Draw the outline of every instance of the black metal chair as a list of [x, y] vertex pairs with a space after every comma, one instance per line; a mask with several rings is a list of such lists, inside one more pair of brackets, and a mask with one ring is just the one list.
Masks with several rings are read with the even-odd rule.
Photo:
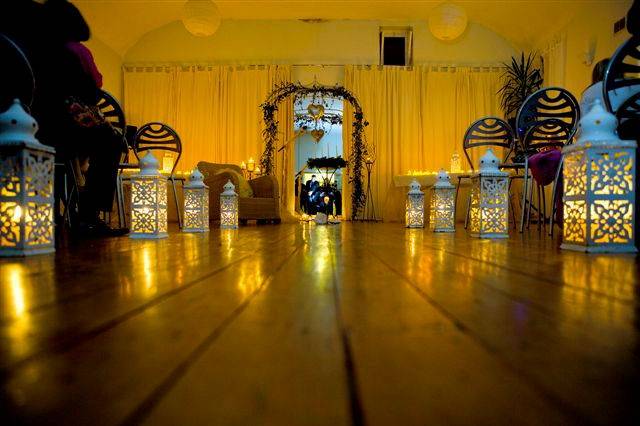
[[619, 47], [611, 58], [605, 71], [603, 82], [603, 92], [604, 106], [608, 111], [617, 115], [619, 120], [640, 117], [640, 113], [637, 103], [638, 99], [632, 88], [637, 87], [640, 93], [640, 36], [636, 35], [629, 39]]
[[31, 108], [34, 96], [35, 86], [35, 78], [32, 66], [27, 56], [19, 44], [5, 34], [0, 33], [0, 57], [2, 57], [2, 66], [0, 69], [0, 79], [3, 83], [0, 92], [0, 104], [5, 104], [0, 106], [2, 110], [7, 109], [15, 98], [19, 99], [28, 112]]
[[[507, 122], [497, 117], [489, 116], [478, 119], [473, 122], [465, 133], [463, 140], [463, 151], [471, 170], [475, 170], [474, 165], [469, 155], [469, 150], [485, 146], [489, 146], [498, 147], [506, 149], [506, 153], [504, 157], [503, 165], [506, 165], [515, 147], [515, 139], [513, 131]], [[459, 189], [463, 179], [472, 179], [470, 174], [458, 175], [458, 183], [456, 189], [455, 199], [456, 203], [456, 211]], [[468, 226], [470, 197], [468, 197], [467, 204], [467, 209], [465, 217], [465, 230]]]
[[152, 122], [146, 124], [139, 128], [135, 136], [133, 147], [133, 151], [139, 162], [141, 152], [149, 151], [156, 151], [173, 152], [178, 154], [168, 178], [172, 185], [178, 221], [181, 229], [182, 227], [182, 220], [179, 202], [175, 184], [176, 180], [181, 181], [184, 185], [184, 178], [175, 177], [174, 173], [181, 157], [182, 150], [182, 146], [180, 138], [176, 131], [166, 124], [157, 122]]
[[[608, 111], [615, 114], [619, 122], [618, 133], [622, 139], [633, 139], [640, 140], [640, 39], [640, 35], [634, 35], [621, 45], [611, 58], [605, 71], [603, 82], [603, 97], [605, 106]], [[640, 222], [640, 213], [637, 208], [634, 214], [636, 223]], [[640, 176], [636, 174], [636, 186], [640, 184]], [[636, 233], [636, 244], [640, 244], [639, 238]]]
[[[516, 133], [524, 154], [524, 170], [521, 209], [520, 232], [524, 232], [525, 216], [527, 217], [527, 224], [530, 224], [531, 209], [536, 210], [541, 217], [538, 221], [542, 220], [545, 214], [540, 205], [536, 208], [530, 202], [533, 197], [528, 194], [533, 192], [533, 185], [529, 191], [529, 176], [528, 157], [546, 148], [554, 146], [562, 146], [570, 141], [575, 133], [580, 117], [580, 110], [578, 102], [572, 94], [563, 88], [555, 87], [547, 87], [539, 90], [530, 95], [519, 109], [516, 119]], [[558, 132], [557, 136], [552, 135], [554, 131]], [[544, 140], [549, 142], [546, 146]]]

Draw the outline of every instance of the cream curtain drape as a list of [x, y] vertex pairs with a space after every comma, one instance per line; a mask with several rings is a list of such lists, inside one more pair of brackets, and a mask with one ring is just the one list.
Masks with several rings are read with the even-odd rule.
[[561, 33], [553, 38], [544, 48], [541, 53], [544, 64], [543, 73], [544, 71], [544, 86], [550, 86], [565, 87], [565, 81], [566, 47], [566, 33]]
[[[139, 126], [150, 121], [160, 121], [173, 127], [181, 137], [183, 151], [178, 170], [190, 170], [200, 161], [238, 164], [252, 156], [257, 162], [263, 151], [262, 134], [262, 112], [259, 105], [264, 102], [276, 83], [290, 80], [290, 66], [273, 65], [242, 67], [202, 65], [196, 66], [141, 67], [126, 66], [124, 74], [124, 107], [128, 123]], [[288, 104], [281, 108], [279, 118], [282, 129], [292, 127], [292, 114], [287, 114]]]
[[[370, 124], [364, 132], [369, 145], [375, 147], [377, 159], [372, 176], [372, 189], [376, 208], [386, 222], [401, 220], [404, 216], [404, 199], [406, 188], [396, 188], [393, 183], [393, 175], [405, 174], [410, 170], [423, 170], [436, 171], [441, 168], [449, 169], [451, 155], [455, 150], [462, 156], [462, 139], [467, 128], [475, 120], [484, 116], [493, 115], [501, 116], [497, 92], [499, 88], [501, 70], [496, 67], [434, 67], [425, 65], [408, 68], [384, 67], [347, 66], [345, 70], [345, 87], [354, 93], [361, 105], [366, 119]], [[344, 141], [351, 141], [351, 119], [353, 111], [350, 105], [345, 105]], [[475, 162], [481, 153], [473, 151], [472, 156]], [[350, 155], [349, 145], [345, 142], [345, 154]], [[346, 198], [346, 206], [350, 206], [350, 199]]]

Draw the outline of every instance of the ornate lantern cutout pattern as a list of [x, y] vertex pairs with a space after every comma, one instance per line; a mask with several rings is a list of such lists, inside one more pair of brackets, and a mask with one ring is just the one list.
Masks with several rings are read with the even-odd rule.
[[154, 239], [167, 237], [167, 178], [160, 174], [158, 168], [159, 163], [150, 151], [140, 160], [141, 172], [131, 177], [131, 238], [149, 238]]
[[406, 227], [411, 228], [424, 228], [424, 194], [420, 189], [420, 183], [414, 179], [410, 185], [410, 190], [408, 191], [406, 203]]
[[221, 229], [238, 229], [238, 196], [235, 191], [235, 187], [230, 180], [223, 186], [224, 190], [220, 195], [220, 225]]
[[508, 238], [508, 174], [499, 170], [499, 160], [489, 148], [480, 161], [480, 170], [472, 175], [470, 222], [470, 231], [472, 236], [480, 238]]
[[634, 242], [635, 234], [634, 212], [635, 204], [636, 142], [631, 140], [620, 140], [615, 132], [617, 125], [616, 117], [605, 111], [598, 99], [580, 122], [581, 134], [576, 144], [563, 147], [564, 162], [563, 169], [564, 186], [563, 193], [564, 220], [563, 229], [563, 242], [560, 248], [589, 252], [637, 252]]
[[35, 137], [38, 127], [36, 122], [23, 108], [20, 101], [16, 99], [6, 112], [0, 114], [0, 256], [24, 256], [54, 252], [54, 198], [53, 191], [55, 150], [51, 147], [41, 144]]
[[189, 178], [189, 182], [184, 185], [184, 221], [183, 232], [205, 232], [209, 231], [209, 188], [203, 183], [204, 175], [195, 167]]
[[455, 187], [451, 184], [449, 175], [444, 170], [440, 170], [437, 176], [437, 180], [432, 189], [430, 209], [430, 229], [434, 232], [455, 232]]

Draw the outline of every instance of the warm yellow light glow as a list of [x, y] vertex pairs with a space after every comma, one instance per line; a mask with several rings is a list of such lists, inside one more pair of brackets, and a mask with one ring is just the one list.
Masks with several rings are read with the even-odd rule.
[[242, 160], [240, 167], [242, 171], [243, 169], [243, 171], [247, 169], [247, 166], [245, 162], [243, 161]]
[[22, 316], [26, 310], [26, 306], [23, 285], [24, 285], [22, 276], [23, 268], [22, 264], [13, 264], [8, 266], [8, 274], [11, 291], [11, 296], [14, 314], [18, 317]]
[[170, 173], [173, 169], [174, 164], [174, 160], [173, 156], [168, 153], [164, 155], [162, 164], [162, 172], [165, 173]]
[[252, 172], [254, 172], [255, 168], [255, 161], [252, 157], [248, 160], [247, 167], [247, 171]]
[[22, 210], [21, 206], [17, 205], [16, 205], [14, 209], [12, 218], [14, 222], [18, 222], [21, 220], [22, 216]]

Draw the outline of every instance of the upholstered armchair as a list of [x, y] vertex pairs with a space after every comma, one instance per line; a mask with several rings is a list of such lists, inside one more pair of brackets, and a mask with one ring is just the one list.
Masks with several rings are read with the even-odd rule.
[[275, 223], [280, 223], [278, 181], [272, 176], [262, 176], [249, 180], [245, 179], [239, 166], [231, 164], [217, 164], [205, 162], [199, 162], [197, 167], [205, 177], [204, 181], [210, 191], [210, 220], [220, 220], [220, 203], [219, 196], [223, 189], [224, 184], [229, 180], [235, 185], [238, 195], [239, 221], [244, 222], [251, 220], [256, 220], [260, 223], [269, 221]]

